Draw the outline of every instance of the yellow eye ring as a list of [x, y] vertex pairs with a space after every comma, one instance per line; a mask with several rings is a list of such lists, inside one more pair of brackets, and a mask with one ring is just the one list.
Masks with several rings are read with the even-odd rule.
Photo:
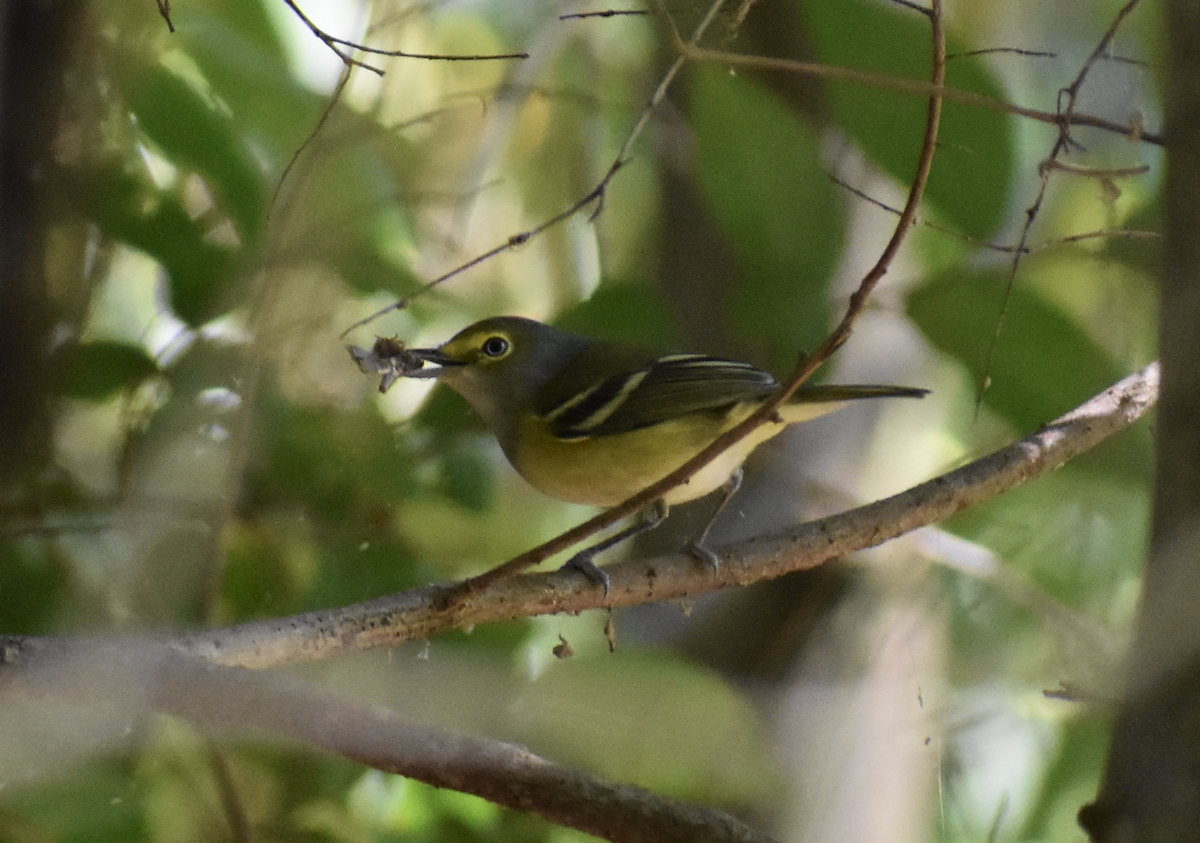
[[501, 336], [491, 336], [483, 342], [480, 348], [484, 355], [493, 358], [498, 358], [507, 354], [510, 348], [510, 344], [508, 340]]

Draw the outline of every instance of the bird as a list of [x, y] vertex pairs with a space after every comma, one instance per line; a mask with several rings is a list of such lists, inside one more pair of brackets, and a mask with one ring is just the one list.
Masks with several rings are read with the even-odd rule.
[[[519, 316], [498, 316], [477, 321], [435, 348], [405, 348], [405, 376], [437, 379], [459, 393], [489, 428], [509, 462], [528, 483], [546, 495], [567, 502], [607, 507], [620, 503], [671, 473], [724, 433], [750, 416], [776, 393], [780, 385], [772, 375], [748, 363], [695, 353], [659, 354], [641, 347], [581, 335]], [[897, 397], [920, 398], [929, 390], [889, 385], [803, 385], [775, 415], [651, 505], [633, 525], [575, 554], [564, 567], [580, 571], [609, 593], [610, 577], [591, 560], [599, 553], [662, 522], [673, 505], [697, 499], [721, 489], [725, 492], [705, 526], [686, 543], [688, 552], [716, 567], [717, 557], [703, 544], [710, 526], [741, 484], [742, 464], [753, 450], [791, 425], [813, 420], [857, 399]]]

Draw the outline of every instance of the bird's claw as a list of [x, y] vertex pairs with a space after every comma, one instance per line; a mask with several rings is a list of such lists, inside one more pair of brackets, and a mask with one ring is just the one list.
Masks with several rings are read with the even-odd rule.
[[719, 560], [716, 554], [712, 551], [706, 548], [699, 542], [693, 540], [688, 542], [685, 548], [686, 552], [694, 558], [701, 562], [705, 563], [712, 569], [714, 573], [719, 569]]
[[611, 579], [608, 573], [593, 563], [590, 554], [584, 552], [575, 555], [564, 564], [560, 570], [573, 570], [581, 573], [594, 583], [602, 586], [605, 598], [610, 593]]

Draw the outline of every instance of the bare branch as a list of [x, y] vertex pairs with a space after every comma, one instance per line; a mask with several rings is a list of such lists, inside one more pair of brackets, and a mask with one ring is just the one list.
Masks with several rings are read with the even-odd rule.
[[[1078, 118], [1075, 111], [1079, 93], [1094, 64], [1106, 54], [1122, 23], [1141, 0], [1129, 0], [1117, 14], [1106, 32], [1083, 65], [1073, 82], [1059, 92], [1058, 126], [1059, 132], [1053, 147], [1045, 162], [1039, 167], [1040, 181], [1038, 192], [1033, 203], [1025, 212], [1026, 217], [1012, 260], [1006, 289], [985, 359], [982, 378], [977, 391], [976, 411], [981, 407], [990, 376], [1002, 329], [1008, 310], [1021, 261], [1034, 223], [1044, 202], [1052, 172], [1059, 156], [1075, 145], [1070, 133], [1074, 125], [1084, 125]], [[1140, 125], [1130, 126], [1130, 138], [1145, 139], [1146, 135], [1140, 132]], [[1062, 104], [1064, 94], [1066, 98], [1066, 108]]]
[[1009, 47], [995, 47], [993, 48], [985, 48], [957, 53], [947, 54], [947, 60], [951, 60], [966, 57], [1000, 54], [1009, 54], [1027, 57], [1058, 58], [1056, 53], [1045, 51], [1039, 51]]
[[160, 14], [168, 25], [169, 32], [174, 33], [176, 30], [171, 18], [170, 0], [156, 0], [158, 8]]
[[351, 700], [289, 675], [214, 665], [157, 642], [44, 639], [16, 650], [6, 647], [0, 661], [0, 695], [111, 711], [126, 717], [154, 712], [174, 715], [218, 732], [258, 730], [292, 739], [381, 770], [483, 797], [493, 802], [621, 843], [713, 841], [717, 843], [770, 843], [770, 839], [722, 812], [671, 800], [631, 785], [620, 785], [551, 762], [515, 745], [412, 723], [387, 708]]
[[626, 9], [626, 10], [609, 9], [601, 11], [576, 13], [560, 15], [558, 19], [562, 21], [574, 19], [609, 18], [623, 16], [645, 16], [650, 13], [645, 10]]
[[[1157, 402], [1158, 366], [1154, 364], [1127, 378], [1028, 437], [969, 464], [882, 501], [796, 527], [785, 533], [735, 544], [719, 550], [720, 567], [714, 572], [684, 553], [650, 560], [629, 560], [605, 567], [612, 580], [608, 597], [571, 572], [529, 574], [501, 582], [448, 611], [442, 608], [460, 585], [431, 586], [342, 608], [256, 622], [177, 639], [175, 647], [224, 665], [258, 667], [325, 658], [343, 652], [395, 646], [406, 641], [424, 639], [446, 630], [519, 617], [657, 602], [757, 582], [814, 567], [857, 550], [876, 545], [986, 501], [1057, 468], [1137, 421]], [[0, 637], [0, 653], [40, 640], [20, 637]]]
[[347, 68], [357, 66], [381, 76], [385, 72], [380, 68], [353, 57], [341, 48], [345, 47], [358, 52], [387, 57], [399, 57], [443, 61], [483, 61], [525, 59], [529, 57], [525, 52], [498, 54], [483, 54], [457, 55], [412, 53], [396, 50], [392, 51], [375, 48], [359, 43], [331, 35], [319, 27], [300, 9], [295, 0], [283, 0], [315, 36], [334, 52]]
[[[1162, 240], [1161, 232], [1132, 229], [1101, 229], [1047, 240], [1026, 246], [1024, 250], [1026, 255], [1047, 250], [1058, 246], [1098, 239], [1151, 240]], [[1016, 251], [1017, 247], [993, 242], [974, 237], [927, 220], [918, 218], [916, 224], [961, 240], [979, 248], [997, 252], [1010, 254]], [[860, 199], [893, 215], [899, 215], [901, 210], [857, 188], [836, 176], [829, 173], [829, 178], [840, 187]], [[1094, 174], [1101, 174], [1121, 171], [1096, 170]]]
[[1072, 175], [1106, 180], [1110, 179], [1139, 177], [1148, 173], [1151, 168], [1147, 165], [1118, 168], [1104, 168], [1090, 167], [1072, 164], [1054, 159], [1048, 159], [1039, 166], [1039, 172], [1054, 170]]
[[[644, 130], [654, 112], [659, 106], [675, 77], [685, 64], [685, 60], [681, 55], [668, 69], [628, 133], [617, 156], [601, 180], [591, 191], [565, 210], [531, 229], [515, 234], [502, 243], [429, 282], [416, 293], [382, 309], [351, 325], [339, 337], [344, 338], [353, 331], [392, 311], [405, 309], [413, 299], [428, 292], [454, 277], [502, 253], [522, 246], [535, 237], [565, 221], [589, 206], [595, 205], [591, 215], [593, 219], [600, 213], [609, 184], [619, 171], [628, 163], [631, 148]], [[697, 43], [712, 23], [724, 0], [714, 0], [707, 13], [695, 30], [691, 43]]]
[[[921, 80], [813, 62], [734, 53], [697, 47], [688, 49], [689, 59], [730, 66], [749, 67], [810, 75], [918, 96], [941, 95], [943, 100], [1013, 115], [1060, 127], [1069, 124], [1066, 115], [1061, 112], [1050, 112], [1024, 107], [978, 93], [944, 86], [936, 86]], [[1072, 113], [1069, 126], [1082, 126], [1104, 130], [1161, 147], [1164, 142], [1161, 134], [1145, 132], [1140, 124], [1123, 125], [1088, 114]]]

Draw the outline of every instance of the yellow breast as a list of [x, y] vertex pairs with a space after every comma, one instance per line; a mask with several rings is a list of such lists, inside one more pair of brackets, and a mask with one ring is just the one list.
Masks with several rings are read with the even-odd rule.
[[[726, 415], [698, 414], [632, 431], [599, 437], [564, 440], [554, 436], [543, 419], [526, 420], [514, 446], [505, 450], [511, 462], [529, 483], [548, 495], [564, 501], [601, 506], [613, 506], [669, 474], [753, 411], [753, 405], [738, 407]], [[665, 497], [669, 505], [702, 497], [722, 485], [756, 446], [780, 432], [786, 425], [774, 423], [763, 425]]]

